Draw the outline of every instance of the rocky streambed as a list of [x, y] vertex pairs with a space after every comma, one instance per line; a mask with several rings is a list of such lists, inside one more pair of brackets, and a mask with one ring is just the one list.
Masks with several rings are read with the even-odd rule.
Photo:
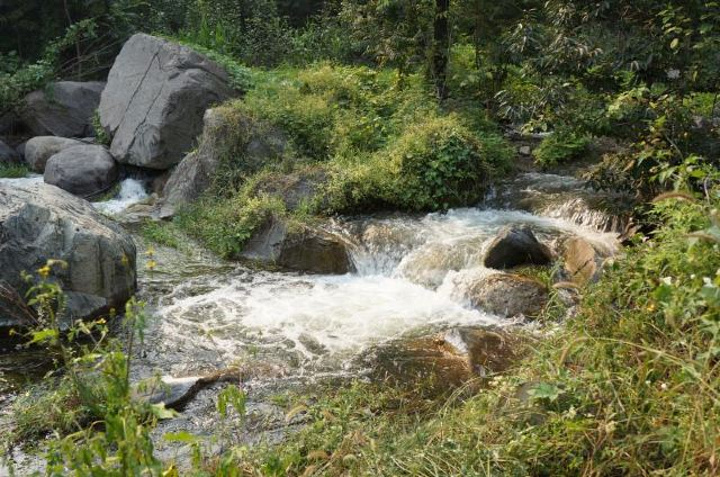
[[[181, 417], [162, 423], [156, 431], [158, 450], [166, 457], [174, 457], [183, 447], [159, 439], [164, 432], [181, 429], [211, 438], [218, 424], [213, 399], [228, 381], [241, 382], [248, 394], [250, 419], [235, 435], [239, 441], [280, 438], [286, 425], [283, 411], [269, 398], [280, 391], [355, 378], [372, 379], [379, 372], [402, 377], [402, 373], [446, 370], [445, 378], [458, 385], [471, 377], [501, 370], [512, 359], [513, 327], [526, 326], [555, 290], [514, 270], [500, 270], [486, 266], [487, 258], [503, 231], [527, 231], [550, 255], [545, 274], [555, 282], [573, 281], [568, 267], [567, 244], [580, 241], [588, 254], [583, 265], [592, 260], [594, 272], [604, 259], [617, 253], [621, 223], [617, 217], [592, 207], [598, 197], [574, 178], [543, 174], [525, 174], [499, 185], [482, 206], [420, 216], [393, 215], [336, 219], [325, 224], [322, 231], [343, 243], [352, 272], [340, 275], [322, 275], [257, 269], [247, 264], [222, 261], [190, 243], [179, 250], [147, 244], [139, 235], [132, 236], [137, 246], [139, 296], [148, 303], [149, 318], [145, 346], [136, 352], [135, 381], [162, 375], [171, 387], [164, 399], [178, 399]], [[5, 389], [5, 402], [42, 370], [40, 355], [14, 352], [3, 357], [3, 371], [13, 377], [14, 391]], [[115, 198], [94, 206], [112, 217], [146, 196], [139, 183], [125, 182]], [[158, 266], [148, 272], [143, 257], [151, 245]], [[28, 178], [16, 182], [4, 180], [5, 186], [27, 186]], [[572, 292], [568, 292], [567, 303], [572, 307]]]

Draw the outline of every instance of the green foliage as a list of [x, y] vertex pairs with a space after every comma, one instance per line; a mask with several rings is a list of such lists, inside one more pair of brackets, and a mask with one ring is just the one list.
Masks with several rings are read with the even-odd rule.
[[96, 110], [93, 114], [92, 120], [92, 124], [93, 130], [95, 134], [95, 138], [98, 144], [106, 146], [110, 146], [112, 139], [106, 129], [102, 125], [100, 119], [99, 112]]
[[210, 199], [200, 200], [183, 211], [177, 220], [178, 225], [192, 235], [198, 238], [209, 248], [223, 257], [228, 258], [238, 258], [243, 246], [256, 230], [275, 216], [283, 217], [286, 206], [278, 198], [265, 196], [253, 197], [242, 193], [231, 199], [218, 201]]
[[225, 69], [229, 76], [229, 83], [232, 88], [239, 92], [244, 92], [250, 89], [253, 84], [252, 72], [247, 68], [239, 63], [230, 56], [196, 43], [181, 39], [181, 43], [206, 56], [217, 63]]
[[23, 178], [27, 176], [29, 172], [27, 165], [23, 164], [0, 163], [0, 178]]
[[[438, 210], [478, 203], [490, 179], [507, 171], [511, 152], [502, 137], [476, 115], [476, 111], [463, 106], [455, 113], [441, 110], [425, 87], [420, 76], [401, 77], [396, 70], [374, 70], [364, 67], [343, 67], [320, 64], [306, 69], [286, 68], [269, 73], [256, 73], [256, 87], [248, 92], [243, 100], [230, 103], [216, 110], [220, 125], [205, 133], [197, 154], [209, 153], [219, 159], [220, 165], [210, 194], [196, 206], [190, 207], [180, 225], [223, 256], [236, 256], [253, 231], [273, 214], [285, 214], [282, 181], [292, 177], [310, 177], [315, 192], [291, 213], [306, 221], [312, 216], [375, 210]], [[257, 157], [251, 150], [268, 138], [286, 144], [281, 150]]]
[[97, 25], [93, 20], [85, 20], [72, 25], [63, 36], [55, 40], [47, 45], [41, 58], [37, 62], [29, 64], [15, 63], [15, 68], [7, 70], [0, 74], [0, 110], [5, 112], [15, 108], [19, 108], [25, 95], [34, 90], [43, 88], [47, 82], [53, 80], [60, 71], [63, 52], [78, 42], [95, 37]]
[[668, 189], [701, 190], [718, 179], [717, 147], [720, 131], [707, 121], [698, 123], [693, 111], [686, 103], [694, 104], [664, 90], [651, 90], [647, 88], [638, 88], [622, 94], [608, 107], [608, 117], [622, 124], [628, 136], [634, 141], [629, 151], [607, 157], [591, 176], [598, 186], [629, 190], [646, 200]]
[[587, 152], [590, 141], [589, 137], [572, 130], [566, 128], [562, 128], [548, 135], [533, 153], [537, 163], [543, 167], [553, 167], [581, 157]]
[[181, 235], [174, 223], [148, 221], [142, 224], [140, 231], [141, 235], [147, 240], [154, 243], [176, 249], [180, 249], [183, 244]]

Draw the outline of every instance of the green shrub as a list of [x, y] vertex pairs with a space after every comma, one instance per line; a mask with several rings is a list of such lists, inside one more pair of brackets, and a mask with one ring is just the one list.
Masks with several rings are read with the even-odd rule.
[[590, 141], [589, 137], [574, 130], [564, 128], [560, 128], [544, 139], [538, 148], [533, 152], [537, 163], [544, 167], [551, 167], [559, 165], [581, 157], [585, 153], [587, 152]]
[[198, 238], [211, 250], [225, 258], [238, 258], [247, 240], [251, 238], [254, 231], [267, 222], [271, 217], [285, 215], [284, 204], [278, 198], [265, 196], [259, 197], [249, 197], [247, 193], [242, 193], [231, 199], [219, 201], [210, 199], [201, 200], [184, 210], [177, 219], [178, 224], [193, 236]]

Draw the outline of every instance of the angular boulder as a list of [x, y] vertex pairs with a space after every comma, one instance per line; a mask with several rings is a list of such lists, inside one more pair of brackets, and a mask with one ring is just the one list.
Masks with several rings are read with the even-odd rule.
[[18, 152], [14, 149], [6, 144], [2, 141], [0, 141], [0, 163], [15, 163], [20, 160], [20, 156]]
[[549, 299], [549, 293], [546, 286], [535, 280], [517, 275], [497, 273], [483, 277], [470, 286], [468, 292], [468, 297], [472, 305], [477, 308], [502, 317], [513, 317], [522, 315], [529, 317], [537, 316], [543, 310]]
[[39, 136], [48, 135], [66, 137], [80, 137], [94, 135], [92, 123], [95, 112], [99, 105], [101, 94], [105, 86], [105, 82], [84, 82], [62, 81], [49, 84], [45, 89], [30, 93], [25, 99], [21, 115], [22, 120], [35, 135]]
[[338, 237], [320, 229], [303, 226], [290, 228], [287, 224], [280, 220], [270, 219], [264, 226], [260, 228], [246, 244], [242, 253], [243, 258], [296, 271], [321, 274], [347, 274], [355, 269], [347, 252], [345, 243]]
[[191, 148], [197, 136], [201, 133], [204, 113], [212, 104], [222, 102], [233, 96], [234, 92], [228, 83], [229, 78], [225, 70], [216, 63], [186, 47], [163, 39], [144, 34], [136, 34], [129, 39], [123, 47], [110, 72], [107, 86], [102, 94], [99, 110], [101, 124], [112, 137], [111, 152], [119, 162], [147, 168], [165, 170], [178, 163]]
[[484, 261], [484, 265], [489, 268], [500, 269], [506, 269], [526, 265], [548, 265], [553, 259], [553, 254], [547, 246], [539, 242], [529, 227], [505, 227], [498, 234], [488, 248]]
[[83, 145], [69, 148], [52, 156], [47, 163], [44, 174], [44, 181], [49, 184], [54, 185], [75, 195], [85, 198], [93, 197], [109, 190], [117, 181], [119, 177], [118, 167], [114, 159], [103, 146], [93, 145]]
[[51, 136], [40, 136], [30, 139], [25, 146], [25, 160], [31, 170], [38, 173], [43, 173], [45, 169], [48, 159], [54, 155], [62, 151], [71, 147], [80, 146], [86, 144], [80, 140]]
[[208, 110], [205, 114], [203, 131], [197, 151], [187, 155], [173, 171], [163, 189], [163, 193], [166, 215], [171, 215], [171, 209], [194, 201], [210, 186], [223, 155], [231, 151], [234, 158], [242, 163], [234, 165], [249, 173], [261, 169], [265, 164], [283, 156], [287, 147], [287, 140], [281, 132], [257, 123], [233, 110], [232, 107], [221, 107]]
[[[68, 305], [64, 320], [91, 318], [112, 308], [120, 309], [136, 290], [136, 247], [130, 235], [95, 211], [91, 204], [53, 186], [44, 184], [20, 185], [0, 182], [0, 280], [23, 297], [29, 286], [21, 277], [22, 272], [34, 273], [50, 259], [62, 260], [67, 264], [66, 268], [56, 267], [53, 276], [59, 280], [68, 298]], [[10, 315], [0, 320], [0, 326], [20, 326], [26, 323], [19, 323]]]

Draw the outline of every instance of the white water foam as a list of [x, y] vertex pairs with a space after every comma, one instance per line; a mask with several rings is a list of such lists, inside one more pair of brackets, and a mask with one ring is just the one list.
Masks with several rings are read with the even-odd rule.
[[148, 194], [142, 182], [131, 178], [122, 181], [120, 185], [120, 191], [115, 197], [109, 200], [101, 202], [94, 202], [93, 206], [102, 213], [109, 215], [115, 215], [122, 212], [132, 205], [142, 201], [148, 198]]
[[44, 183], [43, 175], [32, 173], [34, 174], [28, 174], [28, 176], [23, 178], [0, 178], [0, 182], [10, 185], [14, 185], [19, 187], [30, 186]]
[[615, 250], [615, 235], [595, 231], [566, 220], [535, 216], [526, 212], [471, 209], [457, 209], [444, 214], [432, 214], [418, 218], [367, 219], [360, 222], [336, 225], [343, 237], [355, 244], [351, 256], [359, 271], [343, 276], [302, 276], [298, 274], [239, 271], [222, 276], [202, 277], [183, 283], [162, 299], [158, 309], [162, 354], [167, 357], [209, 355], [225, 364], [248, 355], [249, 349], [259, 349], [272, 355], [292, 354], [301, 369], [308, 365], [344, 362], [362, 349], [421, 330], [460, 325], [503, 325], [511, 322], [472, 307], [466, 292], [477, 279], [495, 271], [484, 268], [482, 262], [485, 250], [500, 228], [506, 225], [529, 225], [542, 242], [550, 242], [571, 236], [580, 236], [609, 253]]

